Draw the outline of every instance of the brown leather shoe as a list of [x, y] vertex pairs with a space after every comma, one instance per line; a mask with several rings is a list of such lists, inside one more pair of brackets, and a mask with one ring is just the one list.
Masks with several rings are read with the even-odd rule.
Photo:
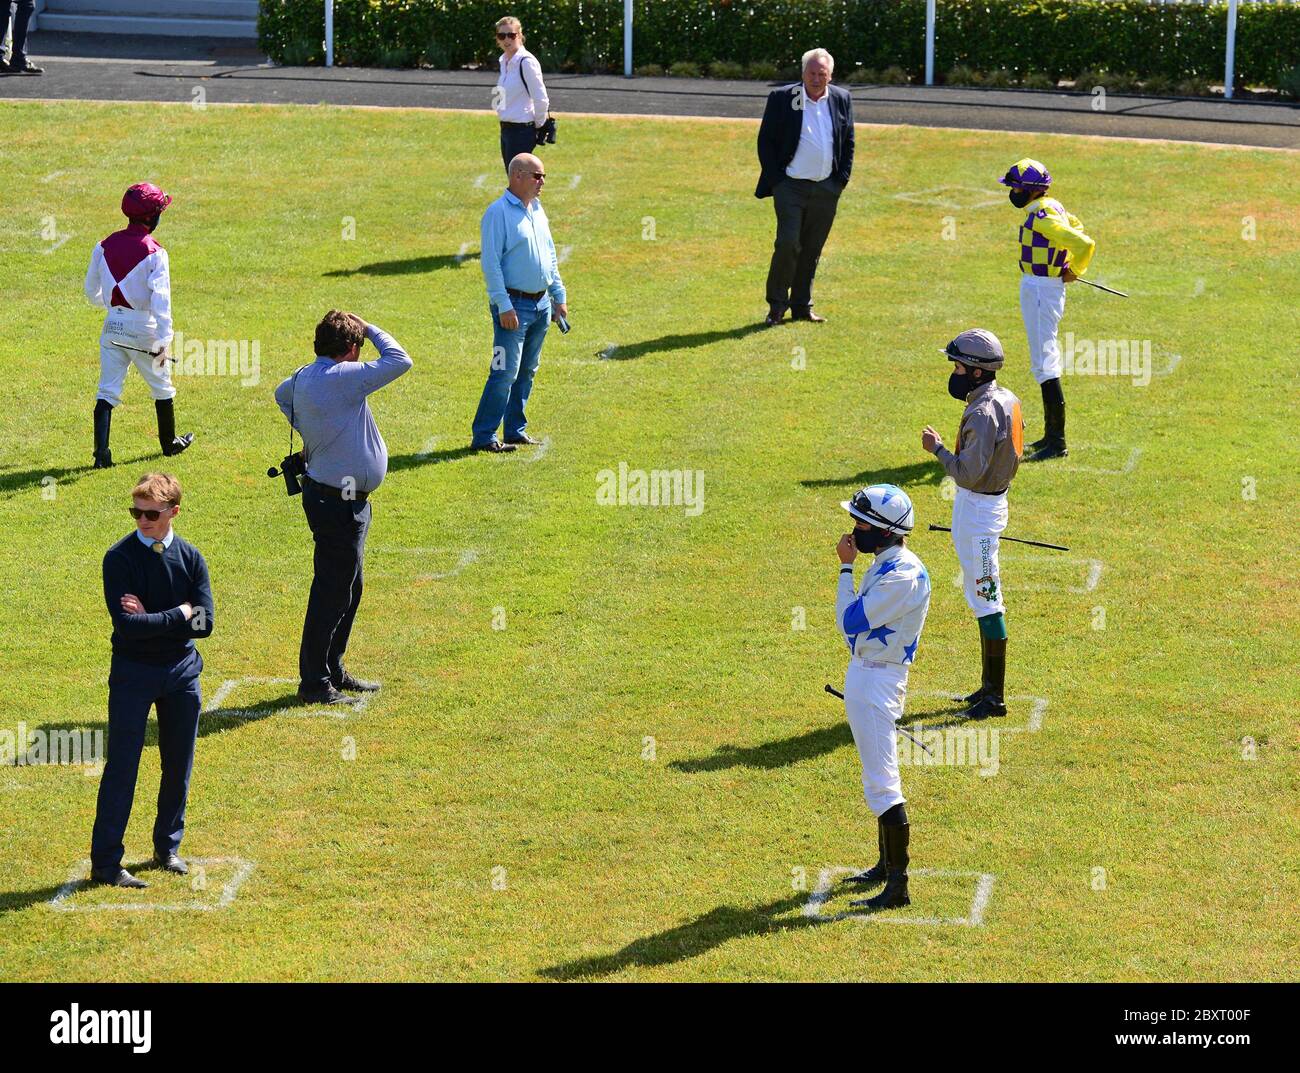
[[477, 445], [471, 445], [471, 450], [476, 452], [503, 453], [513, 452], [517, 449], [515, 445], [503, 443], [494, 439], [485, 444]]
[[816, 314], [811, 308], [804, 310], [792, 310], [790, 318], [794, 321], [806, 321], [816, 323], [824, 323], [826, 318]]

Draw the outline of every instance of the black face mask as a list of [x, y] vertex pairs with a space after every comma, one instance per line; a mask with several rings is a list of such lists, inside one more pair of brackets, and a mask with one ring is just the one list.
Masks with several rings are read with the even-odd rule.
[[1024, 189], [1019, 190], [1011, 189], [1008, 195], [1010, 201], [1016, 208], [1023, 208], [1027, 205], [1034, 195], [1031, 191]]
[[870, 554], [875, 554], [892, 541], [893, 537], [885, 531], [877, 528], [863, 529], [854, 527], [854, 539], [855, 545], [859, 552]]
[[964, 402], [970, 393], [978, 385], [969, 372], [960, 374], [955, 370], [950, 376], [948, 383], [948, 391], [953, 398]]

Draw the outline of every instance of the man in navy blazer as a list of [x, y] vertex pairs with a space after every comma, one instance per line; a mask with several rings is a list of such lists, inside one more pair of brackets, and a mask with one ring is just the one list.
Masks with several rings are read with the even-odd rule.
[[803, 55], [802, 81], [770, 92], [756, 142], [762, 171], [754, 195], [761, 199], [772, 195], [778, 224], [766, 289], [769, 312], [765, 322], [769, 326], [781, 323], [788, 308], [793, 320], [825, 321], [813, 312], [812, 285], [820, 255], [834, 220], [839, 196], [851, 176], [855, 144], [851, 95], [845, 90], [831, 84], [834, 58], [824, 49], [814, 48]]

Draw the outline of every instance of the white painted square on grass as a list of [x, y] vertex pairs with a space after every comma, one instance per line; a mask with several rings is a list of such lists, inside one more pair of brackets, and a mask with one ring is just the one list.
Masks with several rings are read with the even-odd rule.
[[[929, 915], [915, 915], [907, 908], [876, 912], [866, 911], [849, 911], [827, 914], [822, 909], [831, 897], [836, 877], [857, 872], [862, 869], [838, 866], [821, 869], [816, 885], [803, 909], [803, 916], [814, 920], [828, 922], [851, 920], [883, 924], [982, 927], [992, 892], [995, 876], [989, 873], [922, 868], [909, 870], [909, 878], [959, 879], [972, 881], [972, 895], [967, 914], [959, 917], [944, 917]], [[871, 897], [879, 891], [872, 889], [859, 894], [859, 898]]]
[[[972, 720], [966, 726], [982, 726], [998, 730], [1005, 734], [1026, 732], [1035, 733], [1040, 731], [1049, 703], [1047, 698], [1028, 695], [1008, 695], [1004, 698], [1009, 707], [1013, 705], [1018, 706], [1027, 702], [1030, 707], [1025, 725], [1005, 725], [1005, 717], [993, 717], [983, 720]], [[953, 701], [965, 696], [965, 692], [934, 690], [911, 692], [912, 696], [941, 698]], [[934, 726], [910, 722], [899, 725], [914, 733], [919, 729], [938, 729]]]
[[[72, 900], [82, 889], [107, 891], [119, 889], [92, 884], [89, 878], [90, 861], [84, 858], [74, 867], [67, 881], [47, 904], [56, 910], [64, 912], [123, 911], [187, 911], [208, 912], [227, 908], [234, 900], [239, 889], [254, 869], [255, 862], [236, 857], [188, 858], [192, 875], [183, 877], [161, 872], [178, 887], [184, 885], [194, 897], [162, 903]], [[196, 890], [192, 886], [196, 868], [217, 872], [204, 889]], [[142, 870], [144, 877], [148, 883], [150, 872]], [[216, 882], [223, 875], [228, 876], [222, 882]]]
[[[343, 720], [366, 709], [373, 694], [363, 693], [355, 696], [351, 703], [335, 705], [304, 705], [294, 704], [271, 712], [276, 717], [321, 717]], [[242, 684], [282, 684], [297, 687], [299, 680], [295, 678], [247, 676], [223, 681], [205, 705], [203, 715], [212, 715], [221, 709], [233, 692]], [[252, 710], [231, 707], [224, 710], [221, 715], [226, 718], [254, 718], [262, 714]]]
[[[1128, 445], [1106, 444], [1085, 444], [1071, 444], [1071, 453], [1067, 462], [1055, 464], [1054, 469], [1069, 472], [1081, 472], [1113, 476], [1124, 476], [1134, 471], [1142, 452], [1142, 448]], [[1079, 464], [1077, 460], [1081, 454], [1097, 464]], [[1104, 461], [1110, 465], [1101, 465]]]

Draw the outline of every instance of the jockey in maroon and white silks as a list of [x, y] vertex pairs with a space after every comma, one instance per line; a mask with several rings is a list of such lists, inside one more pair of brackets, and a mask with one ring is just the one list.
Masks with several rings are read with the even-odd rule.
[[127, 228], [114, 232], [94, 247], [83, 288], [90, 302], [107, 310], [100, 338], [100, 375], [95, 413], [95, 465], [101, 468], [112, 464], [108, 446], [111, 409], [121, 403], [121, 393], [129, 368], [134, 364], [148, 385], [157, 409], [160, 441], [165, 455], [178, 454], [188, 446], [193, 436], [175, 437], [173, 399], [176, 393], [171, 378], [167, 348], [173, 337], [168, 253], [152, 235], [163, 211], [173, 199], [154, 184], [140, 183], [127, 190], [120, 207], [129, 220]]

